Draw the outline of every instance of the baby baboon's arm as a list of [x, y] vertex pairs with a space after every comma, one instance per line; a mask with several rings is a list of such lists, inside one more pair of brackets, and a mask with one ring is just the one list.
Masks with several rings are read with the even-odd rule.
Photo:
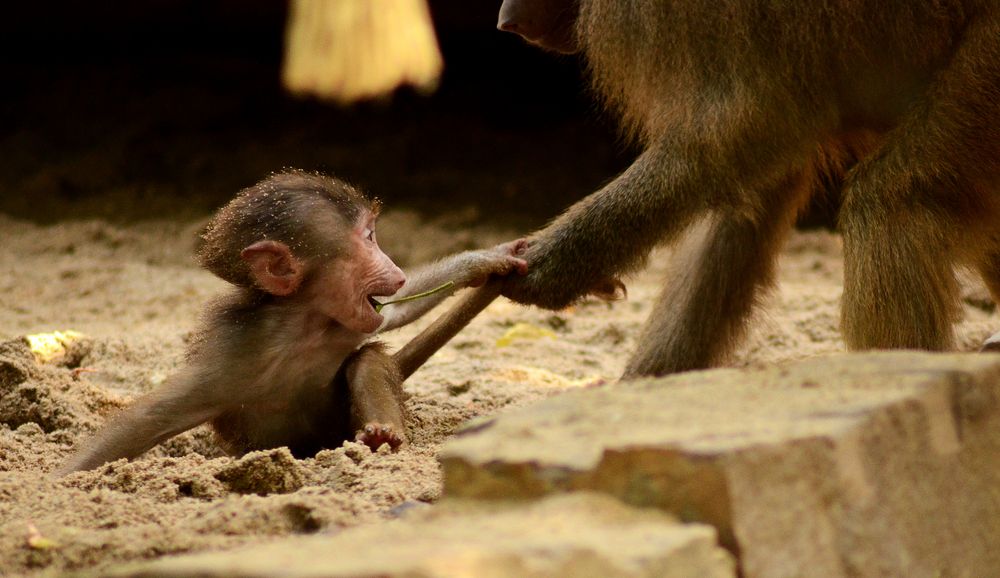
[[123, 458], [132, 459], [165, 440], [211, 419], [222, 411], [219, 401], [211, 399], [202, 388], [198, 373], [190, 370], [176, 376], [156, 390], [145, 395], [112, 419], [98, 434], [72, 456], [57, 472], [58, 477], [77, 471], [92, 469], [105, 463]]

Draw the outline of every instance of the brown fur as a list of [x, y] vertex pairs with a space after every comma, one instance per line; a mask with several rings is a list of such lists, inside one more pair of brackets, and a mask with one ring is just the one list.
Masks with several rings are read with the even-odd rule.
[[528, 277], [511, 281], [504, 293], [522, 302], [560, 308], [579, 296], [596, 278], [634, 270], [655, 243], [675, 241], [695, 222], [708, 223], [682, 245], [663, 294], [625, 376], [660, 374], [715, 365], [735, 346], [757, 296], [772, 284], [774, 258], [800, 209], [815, 190], [833, 190], [843, 196], [839, 220], [845, 247], [844, 339], [852, 349], [889, 348], [947, 349], [952, 346], [952, 325], [957, 315], [954, 264], [978, 266], [996, 298], [1000, 296], [1000, 7], [992, 0], [947, 0], [887, 3], [871, 0], [822, 2], [741, 0], [722, 4], [690, 0], [656, 1], [581, 0], [575, 31], [597, 94], [645, 150], [630, 168], [603, 189], [576, 204], [531, 239]]

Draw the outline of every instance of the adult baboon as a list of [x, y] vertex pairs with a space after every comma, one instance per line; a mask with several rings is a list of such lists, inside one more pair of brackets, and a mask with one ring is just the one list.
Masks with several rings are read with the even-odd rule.
[[682, 239], [664, 290], [625, 373], [625, 377], [660, 374], [712, 366], [732, 350], [761, 291], [773, 282], [775, 257], [783, 240], [820, 180], [838, 183], [843, 201], [838, 221], [845, 247], [845, 284], [842, 312], [842, 335], [851, 349], [893, 348], [948, 349], [953, 343], [952, 326], [958, 310], [953, 266], [959, 262], [979, 268], [995, 300], [1000, 298], [1000, 2], [995, 0], [873, 1], [738, 0], [722, 3], [688, 0], [504, 0], [498, 25], [550, 50], [583, 53], [595, 91], [645, 149], [631, 166], [611, 183], [576, 204], [530, 239], [528, 276], [511, 279], [505, 293], [518, 302], [562, 308], [599, 280], [636, 268], [655, 243], [675, 241], [695, 222], [705, 221]]

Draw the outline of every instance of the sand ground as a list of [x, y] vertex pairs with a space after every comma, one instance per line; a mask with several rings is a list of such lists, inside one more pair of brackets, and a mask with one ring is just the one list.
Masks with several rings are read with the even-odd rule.
[[[588, 301], [558, 313], [526, 308], [504, 301], [495, 303], [408, 381], [412, 445], [399, 453], [374, 452], [353, 442], [298, 461], [281, 449], [237, 459], [222, 456], [205, 427], [183, 434], [129, 464], [121, 461], [55, 482], [47, 476], [76, 444], [134, 396], [157, 386], [182, 364], [184, 348], [203, 304], [226, 285], [195, 266], [191, 250], [205, 219], [114, 225], [101, 221], [67, 221], [44, 227], [0, 215], [0, 376], [0, 576], [38, 576], [172, 554], [265, 542], [281, 535], [335, 531], [350, 526], [374, 523], [440, 497], [441, 479], [435, 456], [438, 446], [463, 422], [620, 374], [660, 285], [668, 281], [669, 250], [656, 251], [645, 270], [628, 279], [629, 300], [610, 304]], [[737, 366], [797, 359], [844, 350], [837, 330], [842, 271], [840, 239], [830, 232], [796, 232], [781, 256], [778, 288], [767, 298], [747, 340], [730, 363]], [[382, 245], [405, 268], [451, 252], [506, 241], [526, 232], [482, 223], [471, 209], [429, 219], [402, 208], [388, 208], [379, 227]], [[1000, 320], [982, 286], [963, 275], [963, 319], [958, 329], [959, 349], [972, 350], [1000, 325]], [[61, 363], [37, 364], [20, 343], [22, 335], [72, 329], [90, 337]], [[386, 336], [392, 346], [402, 345], [431, 317]], [[508, 345], [501, 339], [518, 323], [545, 330], [540, 338], [517, 330]]]

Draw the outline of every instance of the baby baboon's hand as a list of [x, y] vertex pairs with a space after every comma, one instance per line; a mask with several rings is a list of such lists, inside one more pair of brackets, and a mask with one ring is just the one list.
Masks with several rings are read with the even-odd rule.
[[470, 268], [467, 286], [476, 287], [483, 285], [491, 275], [505, 276], [515, 272], [520, 275], [526, 274], [528, 270], [527, 262], [522, 256], [528, 245], [527, 239], [519, 239], [511, 242], [504, 243], [490, 249], [471, 252], [472, 264]]

